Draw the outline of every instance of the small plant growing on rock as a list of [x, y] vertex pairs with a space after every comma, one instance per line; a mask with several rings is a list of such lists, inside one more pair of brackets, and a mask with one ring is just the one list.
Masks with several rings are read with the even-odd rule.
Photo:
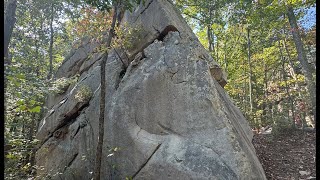
[[74, 84], [78, 81], [79, 75], [79, 74], [76, 75], [70, 78], [63, 77], [56, 80], [52, 83], [52, 87], [49, 90], [54, 93], [56, 94], [60, 94], [64, 93], [68, 89], [70, 85]]
[[[120, 48], [128, 50], [129, 49], [133, 48], [135, 42], [139, 41], [138, 42], [142, 40], [143, 30], [141, 26], [142, 25], [136, 25], [133, 27], [130, 26], [126, 23], [118, 27], [115, 27], [115, 36], [112, 41], [111, 46], [111, 47], [107, 48], [109, 47], [104, 46], [104, 44], [101, 44], [95, 48], [94, 52], [103, 52], [112, 48]], [[102, 40], [96, 40], [99, 42]]]
[[85, 102], [89, 101], [93, 94], [91, 89], [90, 87], [86, 85], [82, 85], [78, 90], [76, 94], [75, 95], [75, 99], [80, 102]]
[[115, 32], [116, 36], [113, 40], [113, 46], [116, 47], [127, 49], [129, 49], [133, 48], [134, 42], [139, 41], [142, 39], [143, 30], [141, 26], [137, 25], [133, 27], [130, 26], [126, 23], [122, 24], [124, 25], [115, 28]]
[[60, 78], [54, 81], [51, 88], [49, 89], [53, 92], [57, 94], [61, 94], [67, 90], [70, 84], [69, 85], [68, 78], [63, 77], [61, 78]]

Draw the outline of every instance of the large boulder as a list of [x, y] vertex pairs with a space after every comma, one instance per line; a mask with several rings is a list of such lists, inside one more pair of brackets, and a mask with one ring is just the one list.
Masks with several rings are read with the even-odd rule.
[[[138, 7], [133, 13], [126, 12], [122, 23], [126, 22], [131, 26], [139, 24], [143, 28], [144, 40], [136, 41], [133, 48], [126, 50], [130, 64], [125, 70], [116, 50], [112, 50], [108, 57], [106, 65], [106, 98], [105, 131], [102, 162], [102, 179], [123, 179], [127, 178], [142, 179], [266, 179], [263, 169], [255, 154], [255, 150], [251, 142], [253, 135], [247, 121], [223, 89], [226, 81], [223, 71], [199, 42], [179, 13], [168, 0], [150, 0], [143, 6]], [[74, 55], [65, 61], [58, 71], [56, 77], [69, 77], [75, 74], [80, 74], [78, 82], [68, 88], [67, 92], [61, 95], [52, 95], [49, 100], [51, 105], [47, 114], [40, 124], [37, 136], [42, 145], [36, 153], [36, 159], [39, 177], [49, 177], [53, 179], [91, 179], [94, 167], [95, 155], [97, 145], [100, 95], [100, 68], [99, 64], [101, 56], [97, 53], [89, 58], [87, 53], [81, 53], [95, 45], [87, 43], [81, 49], [74, 51]], [[75, 96], [83, 86], [88, 87], [92, 92], [90, 98], [80, 102]]]

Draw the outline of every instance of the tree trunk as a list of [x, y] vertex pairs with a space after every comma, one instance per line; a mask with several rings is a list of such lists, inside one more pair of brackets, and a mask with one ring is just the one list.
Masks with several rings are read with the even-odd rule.
[[[211, 26], [211, 22], [209, 22], [209, 24], [207, 26], [207, 32], [208, 44], [209, 52], [213, 52], [214, 50], [214, 41]], [[209, 10], [208, 8], [209, 14], [209, 18], [211, 21], [212, 15], [211, 6], [211, 2], [209, 2]]]
[[15, 22], [16, 22], [15, 14], [17, 5], [17, 1], [15, 0], [10, 0], [7, 2], [6, 13], [4, 19], [4, 58], [5, 64], [10, 64], [9, 58], [8, 57], [8, 53], [9, 45], [11, 37]]
[[[268, 73], [268, 70], [267, 65], [265, 59], [264, 60], [264, 79], [263, 77], [264, 85], [264, 101], [262, 105], [263, 112], [262, 115], [263, 122], [267, 122], [268, 118], [268, 114], [269, 114], [267, 109], [268, 105], [268, 78], [267, 80], [268, 76], [267, 77]], [[265, 125], [265, 123], [263, 123], [261, 124]]]
[[216, 38], [216, 50], [215, 48], [216, 54], [216, 61], [220, 64], [219, 60], [218, 51], [219, 44], [218, 43], [218, 38]]
[[[6, 65], [9, 65], [11, 62], [9, 56], [9, 45], [15, 22], [16, 22], [15, 14], [17, 5], [17, 1], [15, 0], [10, 0], [5, 4], [7, 4], [4, 19], [4, 65], [5, 65], [4, 69], [6, 70]], [[4, 89], [6, 89], [7, 85], [7, 79], [5, 75], [4, 77]]]
[[[297, 74], [298, 74], [300, 73], [296, 72], [296, 68], [297, 68], [294, 64], [292, 58], [291, 58], [289, 50], [286, 44], [286, 37], [283, 42], [283, 45], [286, 51], [289, 63], [289, 67], [290, 66], [292, 70], [291, 72], [292, 76], [295, 81], [295, 88], [297, 89], [301, 89], [300, 85], [297, 82]], [[299, 98], [301, 97], [301, 93], [302, 92], [298, 91]]]
[[[242, 95], [243, 99], [242, 101], [243, 103], [244, 113], [247, 119], [247, 87], [246, 78], [244, 78], [243, 81], [244, 81], [243, 84], [243, 97]], [[246, 73], [248, 73], [246, 71], [245, 60], [243, 60], [243, 69], [244, 69], [243, 73], [243, 77], [246, 77]]]
[[227, 47], [226, 40], [225, 38], [224, 45], [224, 61], [225, 71], [227, 74], [227, 63], [226, 50], [227, 49], [226, 45]]
[[[40, 70], [39, 55], [39, 46], [38, 44], [39, 40], [37, 36], [36, 36], [34, 40], [35, 52], [34, 61], [35, 59], [36, 66], [35, 71], [38, 78], [40, 75]], [[33, 31], [34, 34], [38, 34], [38, 30], [36, 29], [38, 29], [35, 25]]]
[[210, 25], [208, 25], [207, 28], [207, 36], [208, 40], [209, 52], [214, 52], [214, 43], [213, 40], [214, 42], [212, 31], [210, 27]]
[[[295, 119], [294, 106], [293, 99], [289, 91], [289, 87], [287, 82], [285, 68], [285, 58], [284, 58], [281, 46], [281, 42], [279, 40], [279, 46], [280, 56], [282, 63], [282, 69], [283, 79], [285, 83], [286, 93], [290, 102], [291, 111], [292, 117], [292, 128], [295, 128]], [[290, 114], [288, 109], [288, 117], [289, 119], [289, 114]]]
[[47, 79], [51, 79], [52, 78], [53, 70], [53, 44], [54, 32], [53, 28], [54, 12], [54, 5], [52, 2], [51, 7], [51, 11], [50, 28], [50, 37], [49, 54], [49, 72], [47, 78]]
[[14, 118], [11, 124], [9, 132], [13, 134], [16, 133], [18, 121], [17, 117], [14, 117]]
[[249, 73], [249, 97], [250, 109], [250, 113], [254, 112], [253, 111], [253, 106], [252, 91], [252, 70], [250, 49], [251, 42], [250, 41], [250, 30], [248, 27], [247, 32], [247, 38], [248, 42], [247, 40], [248, 46], [248, 57]]
[[[106, 102], [105, 99], [106, 91], [106, 80], [105, 76], [106, 74], [105, 69], [106, 63], [108, 56], [108, 50], [106, 50], [105, 53], [104, 57], [101, 62], [100, 64], [101, 68], [101, 83], [100, 100], [100, 104], [99, 125], [98, 142], [95, 160], [94, 175], [94, 180], [100, 180], [101, 161], [102, 157], [103, 140], [104, 134], [104, 126], [105, 106]], [[106, 47], [109, 48], [111, 44], [111, 41], [114, 35], [114, 30], [116, 22], [118, 9], [118, 7], [117, 9], [118, 4], [114, 5], [114, 12], [111, 27], [109, 31], [109, 33], [106, 44]]]
[[294, 14], [293, 9], [290, 5], [288, 5], [287, 10], [287, 14], [291, 28], [291, 30], [298, 55], [298, 59], [302, 67], [303, 73], [304, 73], [307, 84], [310, 97], [310, 100], [311, 104], [315, 122], [316, 122], [316, 93], [315, 84], [313, 80], [312, 69], [309, 65], [307, 61], [307, 60], [303, 45], [299, 32], [298, 26], [296, 20], [296, 18]]
[[297, 79], [296, 75], [297, 75], [296, 69], [294, 68], [296, 68], [293, 63], [292, 58], [291, 58], [289, 50], [286, 44], [286, 37], [283, 42], [283, 45], [287, 54], [289, 62], [289, 64], [291, 67], [293, 71], [292, 73], [292, 77], [296, 80]]
[[[29, 143], [33, 140], [35, 125], [36, 117], [35, 113], [33, 114], [32, 115], [32, 121], [30, 125], [29, 126], [29, 131], [27, 137], [28, 141], [29, 139]], [[28, 154], [27, 153], [25, 164], [23, 165], [25, 165], [30, 162], [31, 166], [33, 166], [35, 162], [34, 159], [35, 161], [34, 155], [35, 157], [35, 148], [32, 148]], [[29, 173], [31, 173], [30, 171]]]

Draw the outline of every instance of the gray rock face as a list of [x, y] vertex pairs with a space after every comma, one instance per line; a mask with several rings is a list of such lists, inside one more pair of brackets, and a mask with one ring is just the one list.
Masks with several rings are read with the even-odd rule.
[[[132, 60], [124, 75], [122, 63], [114, 50], [109, 54], [106, 67], [107, 92], [106, 97], [105, 132], [102, 165], [102, 179], [124, 179], [128, 177], [135, 179], [256, 179], [266, 179], [263, 169], [256, 156], [254, 148], [251, 142], [253, 135], [249, 126], [239, 109], [235, 107], [222, 87], [226, 82], [225, 76], [218, 64], [210, 57], [181, 16], [167, 0], [151, 0], [131, 14], [127, 12], [123, 21], [133, 24], [140, 23], [144, 30], [145, 38], [140, 42], [135, 42], [135, 47], [127, 51], [128, 57]], [[41, 122], [37, 136], [42, 144], [36, 155], [36, 160], [39, 167], [38, 174], [41, 178], [49, 176], [53, 179], [91, 179], [94, 166], [94, 160], [97, 143], [98, 130], [100, 87], [100, 77], [99, 54], [93, 55], [91, 60], [82, 49], [75, 51], [75, 54], [65, 61], [58, 71], [56, 77], [69, 77], [75, 74], [80, 73], [80, 79], [74, 87], [70, 87], [63, 95], [51, 96], [50, 100], [52, 105], [46, 116]], [[91, 89], [93, 93], [92, 98], [85, 102], [79, 102], [74, 97], [81, 85], [85, 85]], [[81, 48], [89, 49], [94, 45], [87, 43]]]

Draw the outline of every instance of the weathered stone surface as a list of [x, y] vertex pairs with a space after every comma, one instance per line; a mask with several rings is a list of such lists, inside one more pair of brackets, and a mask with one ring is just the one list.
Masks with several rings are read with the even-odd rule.
[[[74, 98], [74, 95], [77, 91], [77, 86], [72, 90], [67, 92], [66, 100], [56, 105], [49, 111], [44, 119], [40, 122], [40, 126], [36, 137], [40, 140], [42, 145], [36, 154], [36, 162], [39, 167], [38, 174], [42, 177], [50, 177], [53, 179], [91, 179], [94, 163], [94, 157], [97, 144], [98, 129], [99, 109], [100, 87], [100, 66], [95, 66], [94, 68], [87, 70], [90, 72], [83, 76], [80, 76], [79, 81], [76, 86], [85, 85], [89, 86], [93, 91], [93, 96], [86, 106], [79, 112], [77, 112], [77, 117], [66, 119], [60, 119], [71, 110], [69, 109], [74, 109], [78, 103]], [[121, 65], [117, 59], [114, 52], [111, 52], [108, 58], [106, 69], [108, 73], [106, 77], [108, 82], [107, 91], [107, 99], [109, 99], [116, 89], [116, 87], [119, 82], [119, 75], [121, 71]], [[68, 123], [64, 121], [68, 119]], [[56, 118], [49, 118], [51, 117], [58, 117]], [[64, 125], [60, 127], [62, 123]]]
[[[85, 39], [84, 41], [78, 49], [72, 51], [71, 56], [66, 59], [65, 59], [55, 75], [55, 78], [67, 77], [71, 77], [77, 74], [78, 73], [83, 72], [84, 69], [93, 64], [91, 62], [91, 64], [87, 62], [88, 61], [90, 62], [90, 59], [92, 59], [91, 61], [98, 60], [101, 56], [102, 55], [98, 53], [92, 54], [94, 53], [94, 49], [98, 46], [98, 43], [92, 42], [90, 44], [88, 39]], [[87, 64], [82, 65], [85, 61]], [[92, 58], [89, 57], [93, 56]]]
[[[235, 107], [222, 87], [226, 80], [221, 68], [204, 49], [191, 30], [171, 4], [165, 0], [149, 0], [144, 7], [139, 7], [133, 14], [127, 13], [125, 19], [129, 24], [140, 22], [143, 27], [146, 38], [140, 42], [136, 42], [135, 48], [127, 51], [132, 61], [125, 72], [117, 54], [114, 50], [109, 54], [106, 66], [106, 97], [105, 132], [102, 163], [102, 179], [124, 179], [128, 176], [137, 179], [266, 179], [261, 165], [256, 156], [254, 148], [251, 142], [253, 135], [249, 126], [239, 109]], [[43, 170], [38, 170], [39, 177], [49, 176], [53, 179], [91, 179], [94, 166], [94, 157], [97, 145], [100, 89], [100, 66], [95, 62], [82, 62], [77, 71], [81, 74], [78, 83], [67, 91], [63, 98], [63, 102], [55, 104], [41, 123], [36, 137], [42, 141], [42, 145], [38, 151], [36, 158], [38, 166], [43, 166]], [[78, 102], [74, 98], [77, 87], [82, 84], [87, 84], [94, 92], [91, 100], [80, 107]], [[68, 76], [81, 59], [86, 59], [88, 55], [83, 55], [76, 61], [70, 57], [60, 68], [63, 76]], [[74, 114], [69, 118], [64, 118], [69, 114]]]
[[49, 111], [47, 115], [41, 122], [39, 126], [39, 129], [36, 138], [40, 140], [41, 141], [47, 138], [52, 135], [52, 133], [66, 123], [69, 123], [66, 121], [71, 121], [78, 116], [78, 114], [81, 108], [82, 108], [89, 103], [87, 102], [79, 102], [75, 97], [75, 95], [78, 91], [80, 86], [88, 86], [93, 93], [97, 88], [98, 88], [99, 84], [95, 82], [99, 78], [100, 72], [100, 68], [97, 67], [92, 73], [88, 75], [79, 81], [66, 96], [65, 98], [56, 105]]

